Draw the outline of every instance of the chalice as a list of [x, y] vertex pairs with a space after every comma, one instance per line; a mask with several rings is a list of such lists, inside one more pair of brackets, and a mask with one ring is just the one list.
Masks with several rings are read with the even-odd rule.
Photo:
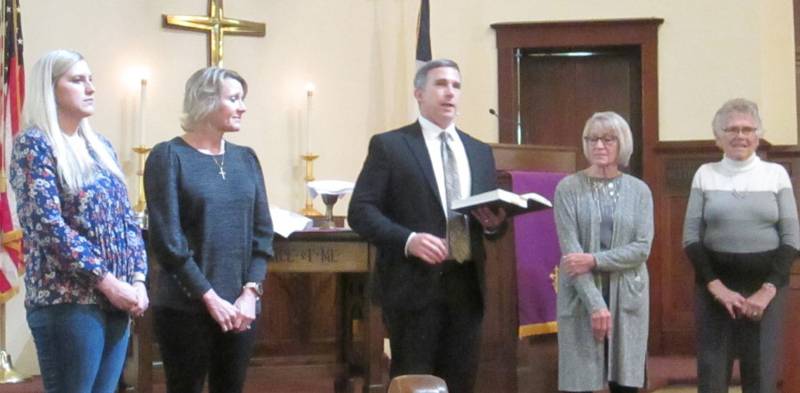
[[331, 229], [336, 227], [333, 216], [333, 208], [335, 204], [339, 198], [339, 194], [326, 194], [321, 194], [321, 198], [326, 207], [324, 218], [320, 224], [320, 228], [327, 229]]
[[333, 209], [335, 204], [339, 198], [352, 192], [355, 183], [336, 180], [319, 180], [306, 183], [312, 200], [316, 195], [320, 195], [322, 200], [326, 207], [325, 213], [318, 223], [318, 227], [324, 229], [332, 229], [336, 226], [334, 222], [333, 213]]

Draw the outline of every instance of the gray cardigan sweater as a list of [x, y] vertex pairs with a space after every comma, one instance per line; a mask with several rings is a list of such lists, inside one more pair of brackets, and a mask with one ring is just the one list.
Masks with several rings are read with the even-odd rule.
[[[645, 183], [634, 177], [624, 174], [620, 180], [619, 197], [613, 217], [614, 226], [610, 250], [600, 250], [600, 212], [593, 197], [590, 181], [582, 171], [565, 178], [558, 184], [554, 198], [555, 218], [562, 255], [570, 253], [592, 253], [598, 265], [592, 272], [572, 278], [564, 272], [559, 274], [557, 309], [559, 352], [559, 391], [594, 391], [603, 389], [609, 379], [625, 386], [643, 387], [644, 382], [645, 364], [648, 333], [649, 303], [649, 279], [646, 262], [650, 252], [653, 235], [653, 205], [651, 192]], [[594, 339], [591, 327], [591, 313], [607, 307], [612, 315], [612, 329], [609, 341], [608, 364], [604, 360], [604, 344]], [[609, 272], [609, 305], [603, 299], [599, 272]]]

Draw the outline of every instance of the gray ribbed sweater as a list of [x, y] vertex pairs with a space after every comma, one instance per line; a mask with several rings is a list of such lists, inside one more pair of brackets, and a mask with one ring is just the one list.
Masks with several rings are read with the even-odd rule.
[[[267, 261], [273, 254], [272, 243], [273, 233], [261, 168], [255, 154], [251, 149], [230, 143], [225, 144], [224, 164], [225, 180], [218, 173], [219, 167], [209, 155], [201, 153], [189, 145], [180, 136], [156, 145], [150, 154], [145, 167], [145, 187], [150, 218], [149, 239], [154, 258], [163, 269], [156, 284], [158, 289], [152, 304], [188, 311], [205, 312], [201, 296], [211, 288], [224, 299], [232, 303], [240, 295], [244, 282], [260, 282], [265, 278]], [[215, 156], [218, 162], [224, 157]]]
[[[646, 262], [650, 252], [653, 235], [653, 209], [651, 192], [645, 183], [635, 177], [623, 175], [619, 182], [619, 195], [613, 217], [614, 225], [610, 250], [602, 251], [600, 245], [600, 232], [601, 214], [593, 196], [590, 181], [582, 171], [563, 179], [557, 186], [554, 203], [556, 224], [562, 253], [592, 253], [598, 265], [592, 272], [571, 279], [561, 267], [557, 298], [559, 357], [559, 389], [563, 391], [600, 391], [609, 379], [626, 386], [643, 386], [648, 333], [649, 307], [649, 278]], [[604, 360], [604, 344], [594, 339], [591, 327], [591, 313], [606, 307], [611, 312], [613, 327], [609, 341], [608, 364]], [[600, 272], [609, 272], [609, 305], [603, 301]]]

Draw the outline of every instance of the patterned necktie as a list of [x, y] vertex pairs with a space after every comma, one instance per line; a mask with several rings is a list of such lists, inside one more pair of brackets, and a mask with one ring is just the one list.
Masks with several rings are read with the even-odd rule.
[[441, 157], [443, 165], [447, 206], [447, 236], [449, 251], [449, 259], [453, 259], [459, 262], [463, 262], [471, 258], [471, 253], [468, 223], [468, 217], [455, 211], [450, 210], [451, 203], [461, 198], [461, 189], [459, 180], [457, 163], [454, 152], [449, 143], [450, 136], [445, 132], [440, 133], [441, 145]]

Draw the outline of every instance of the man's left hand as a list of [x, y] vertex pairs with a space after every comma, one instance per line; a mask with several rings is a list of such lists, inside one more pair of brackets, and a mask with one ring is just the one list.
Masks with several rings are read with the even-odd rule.
[[506, 213], [503, 208], [499, 208], [496, 212], [486, 206], [482, 206], [472, 210], [473, 217], [479, 221], [485, 231], [492, 232], [496, 231], [505, 220], [506, 218]]

